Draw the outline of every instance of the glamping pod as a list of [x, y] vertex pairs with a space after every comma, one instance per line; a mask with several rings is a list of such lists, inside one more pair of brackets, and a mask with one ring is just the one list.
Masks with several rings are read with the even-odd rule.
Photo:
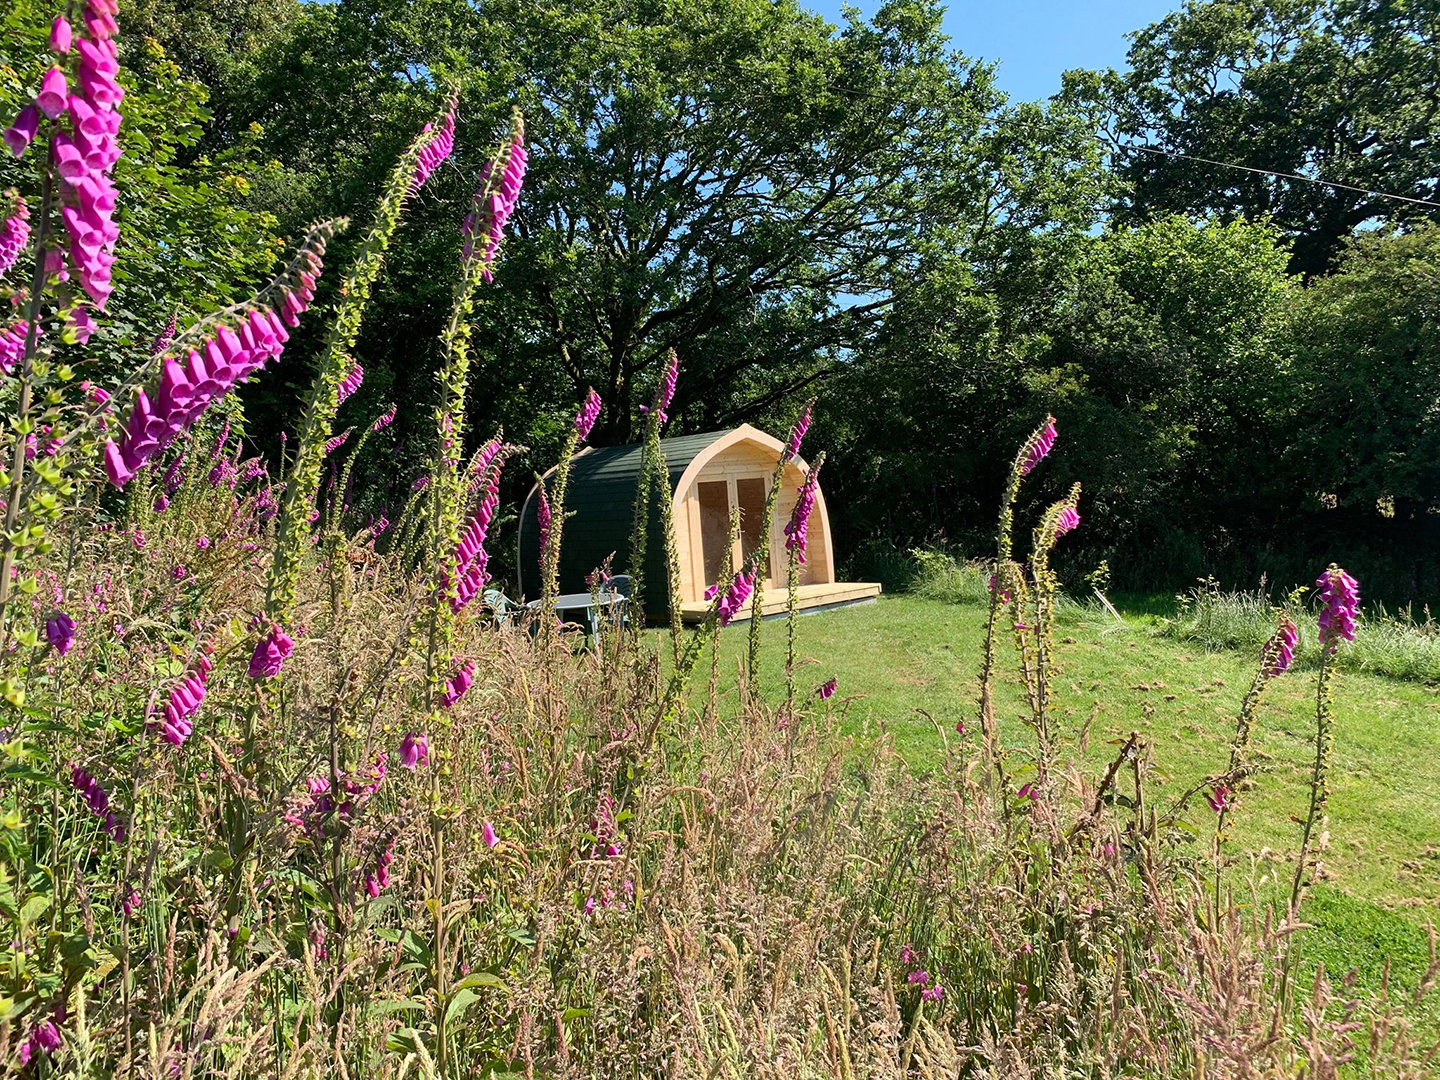
[[[702, 619], [708, 606], [703, 593], [723, 575], [731, 557], [737, 566], [758, 544], [768, 486], [784, 447], [779, 440], [747, 424], [734, 429], [661, 440], [674, 499], [675, 545], [678, 554], [683, 618], [688, 622]], [[628, 570], [631, 531], [643, 446], [585, 448], [572, 461], [561, 549], [558, 586], [561, 593], [587, 591], [586, 578], [613, 553], [613, 574]], [[873, 599], [880, 591], [879, 584], [837, 582], [829, 521], [822, 485], [809, 524], [806, 560], [798, 569], [800, 608], [811, 610]], [[804, 476], [803, 460], [789, 463], [775, 508], [761, 615], [783, 614], [787, 606], [788, 559], [783, 535]], [[648, 617], [668, 619], [669, 607], [664, 538], [658, 510], [652, 498], [642, 596]], [[532, 489], [522, 506], [517, 539], [520, 586], [527, 597], [540, 595], [540, 552], [536, 490]], [[727, 551], [731, 513], [740, 517], [740, 537], [733, 551]], [[554, 468], [541, 479], [549, 488], [554, 479]]]

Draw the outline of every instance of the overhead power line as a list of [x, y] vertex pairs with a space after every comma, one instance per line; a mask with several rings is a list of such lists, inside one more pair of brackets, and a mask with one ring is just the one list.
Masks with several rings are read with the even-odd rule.
[[1381, 191], [1294, 173], [1265, 169], [1211, 159], [1161, 148], [1131, 144], [1118, 147], [1123, 150], [1135, 150], [1157, 155], [1200, 162], [1214, 166], [1274, 177], [1300, 181], [1365, 194], [1373, 197], [1395, 200], [1440, 210], [1440, 203], [1423, 199]]

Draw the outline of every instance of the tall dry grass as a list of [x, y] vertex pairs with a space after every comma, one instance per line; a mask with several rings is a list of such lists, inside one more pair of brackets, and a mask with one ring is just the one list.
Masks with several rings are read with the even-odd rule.
[[[463, 614], [456, 625], [457, 653], [477, 661], [477, 682], [435, 728], [423, 708], [427, 679], [411, 637], [432, 583], [425, 569], [376, 551], [369, 531], [317, 541], [297, 606], [297, 650], [273, 691], [244, 677], [251, 621], [262, 606], [270, 535], [254, 514], [255, 493], [195, 482], [160, 516], [137, 493], [123, 522], [73, 518], [54, 572], [56, 595], [87, 598], [73, 651], [33, 658], [25, 714], [6, 736], [3, 906], [13, 922], [0, 1057], [18, 1073], [18, 1049], [48, 1020], [62, 1033], [58, 1050], [31, 1056], [30, 1072], [90, 1076], [475, 1076], [580, 1077], [1329, 1076], [1360, 1051], [1375, 1076], [1421, 1077], [1429, 1067], [1399, 1000], [1357, 1000], [1344, 979], [1322, 972], [1303, 994], [1285, 986], [1292, 919], [1211, 887], [1209, 860], [1173, 840], [1172, 809], [1151, 803], [1147, 747], [1136, 737], [1098, 777], [1056, 760], [1043, 800], [998, 789], [975, 733], [948, 734], [944, 768], [916, 776], [885, 741], [859, 746], [829, 727], [823, 713], [751, 697], [733, 718], [688, 696], [675, 722], [656, 727], [666, 688], [659, 641], [614, 625], [589, 649], [570, 631], [548, 640], [526, 623]], [[146, 732], [145, 719], [207, 640], [216, 660], [193, 736], [178, 749]], [[129, 834], [115, 844], [64, 779], [73, 761], [103, 783]], [[429, 735], [430, 760], [404, 769], [397, 746], [413, 730]], [[350, 808], [311, 799], [310, 777], [338, 791], [354, 780]], [[383, 851], [394, 852], [377, 898], [364, 888]]]

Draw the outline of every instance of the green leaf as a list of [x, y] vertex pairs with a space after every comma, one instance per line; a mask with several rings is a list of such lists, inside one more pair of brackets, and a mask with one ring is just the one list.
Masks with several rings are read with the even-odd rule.
[[479, 994], [473, 989], [468, 987], [460, 989], [452, 995], [445, 1012], [445, 1019], [447, 1027], [455, 1020], [462, 1016], [467, 1008], [479, 999]]

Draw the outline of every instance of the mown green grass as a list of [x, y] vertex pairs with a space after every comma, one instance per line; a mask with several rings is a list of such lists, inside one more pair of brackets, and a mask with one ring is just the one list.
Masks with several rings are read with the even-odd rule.
[[[1361, 990], [1376, 991], [1388, 956], [1399, 984], [1412, 986], [1426, 967], [1426, 924], [1440, 909], [1440, 687], [1348, 672], [1335, 683], [1336, 743], [1331, 777], [1330, 836], [1322, 884], [1313, 891], [1302, 915], [1316, 927], [1303, 938], [1307, 961], [1323, 961], [1329, 971], [1358, 970]], [[1110, 743], [1138, 730], [1151, 747], [1161, 803], [1225, 767], [1236, 711], [1253, 674], [1254, 657], [1235, 651], [1211, 652], [1155, 633], [1153, 611], [1126, 617], [1124, 626], [1105, 614], [1071, 606], [1061, 614], [1056, 635], [1061, 667], [1056, 683], [1060, 724], [1072, 752], [1084, 721], [1096, 710], [1082, 762], [1096, 773], [1115, 750]], [[953, 741], [957, 721], [965, 721], [967, 745], [977, 746], [976, 700], [985, 611], [978, 603], [951, 603], [899, 595], [865, 605], [804, 616], [798, 621], [799, 693], [808, 695], [833, 675], [840, 689], [827, 705], [855, 735], [893, 734], [898, 750], [919, 769], [933, 767], [941, 754], [941, 731]], [[1315, 672], [1296, 670], [1270, 684], [1261, 707], [1253, 744], [1263, 770], [1243, 795], [1233, 831], [1235, 851], [1253, 858], [1263, 897], [1288, 890], [1313, 760]], [[783, 699], [784, 620], [763, 624], [762, 679], [770, 701]], [[1012, 667], [1001, 668], [1001, 734], [1010, 746], [1029, 746], [1029, 732], [1020, 718]], [[720, 691], [733, 696], [749, 630], [739, 623], [724, 633]], [[1203, 799], [1196, 799], [1187, 815], [1207, 843], [1214, 820]], [[696, 693], [703, 696], [708, 670], [697, 672]], [[1432, 1002], [1430, 1024], [1435, 1026], [1440, 1010]], [[1008, 666], [1014, 650], [1001, 653]]]

